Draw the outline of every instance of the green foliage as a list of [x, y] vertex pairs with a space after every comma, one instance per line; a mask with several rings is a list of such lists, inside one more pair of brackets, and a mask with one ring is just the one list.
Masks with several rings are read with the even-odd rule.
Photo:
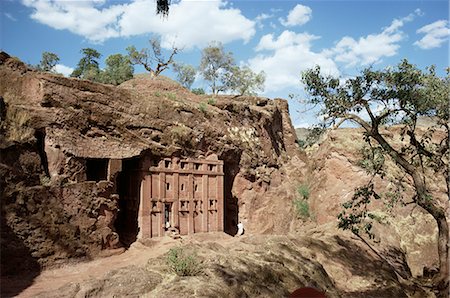
[[296, 188], [297, 195], [293, 202], [295, 213], [296, 214], [298, 218], [306, 219], [310, 217], [311, 215], [310, 213], [308, 200], [310, 195], [310, 191], [309, 186], [305, 183], [298, 185], [297, 190]]
[[197, 95], [204, 95], [205, 93], [204, 89], [202, 88], [195, 88], [191, 90], [191, 92]]
[[205, 80], [210, 82], [210, 86], [213, 94], [218, 94], [219, 92], [223, 92], [229, 89], [229, 79], [231, 75], [232, 69], [235, 64], [233, 56], [231, 52], [225, 52], [223, 45], [219, 42], [211, 42], [210, 45], [202, 50], [202, 55], [200, 64], [199, 71]]
[[168, 59], [162, 53], [161, 43], [159, 38], [153, 38], [149, 40], [151, 47], [150, 51], [148, 48], [144, 48], [139, 51], [133, 46], [127, 47], [128, 56], [130, 61], [132, 65], [141, 65], [149, 72], [151, 76], [157, 76], [163, 71], [170, 67], [171, 64], [173, 64], [173, 58], [179, 51], [177, 47], [172, 47], [171, 53]]
[[368, 174], [379, 174], [383, 178], [385, 175], [383, 168], [385, 161], [385, 157], [383, 153], [383, 149], [380, 147], [365, 146], [361, 150], [362, 159], [358, 162], [359, 166], [366, 170]]
[[85, 48], [81, 50], [83, 56], [78, 63], [77, 66], [70, 76], [73, 77], [85, 79], [95, 81], [100, 81], [100, 73], [99, 64], [97, 60], [101, 57], [100, 53], [94, 49], [90, 48]]
[[179, 276], [193, 276], [198, 275], [201, 271], [201, 266], [195, 254], [188, 254], [180, 247], [170, 248], [166, 261], [166, 262], [171, 271]]
[[338, 216], [338, 228], [345, 230], [349, 230], [359, 236], [361, 231], [365, 232], [369, 237], [371, 239], [375, 238], [372, 232], [373, 221], [377, 217], [368, 211], [368, 206], [372, 200], [378, 200], [382, 198], [374, 191], [374, 186], [372, 182], [367, 185], [356, 189], [352, 199], [344, 203], [343, 204], [344, 209]]
[[297, 198], [293, 200], [293, 203], [296, 215], [300, 218], [305, 219], [309, 218], [310, 216], [309, 205], [308, 201], [307, 201], [303, 199], [297, 199]]
[[306, 184], [302, 184], [298, 186], [297, 191], [298, 194], [302, 199], [307, 200], [309, 199], [310, 193], [309, 186]]
[[215, 99], [211, 97], [211, 98], [208, 99], [207, 103], [210, 105], [215, 105], [216, 103], [216, 99]]
[[174, 93], [168, 92], [170, 93], [166, 93], [166, 97], [171, 100], [176, 100], [177, 98], [175, 93]]
[[264, 91], [265, 74], [263, 71], [258, 74], [254, 73], [248, 66], [240, 67], [235, 64], [232, 52], [225, 52], [223, 45], [219, 42], [213, 42], [202, 51], [202, 56], [199, 71], [205, 80], [210, 82], [210, 86], [213, 94], [217, 94], [221, 92], [231, 91], [240, 95], [256, 95], [258, 91]]
[[134, 69], [128, 57], [120, 54], [114, 54], [109, 56], [106, 60], [106, 68], [101, 73], [100, 77], [100, 82], [109, 84], [118, 85], [128, 80], [133, 78]]
[[262, 92], [264, 89], [265, 77], [266, 79], [265, 73], [262, 71], [258, 74], [254, 72], [247, 66], [242, 67], [234, 66], [231, 71], [231, 76], [228, 83], [229, 89], [237, 94], [242, 95], [256, 96], [258, 91]]
[[[322, 107], [321, 114], [326, 116], [324, 126], [339, 125], [344, 121], [351, 121], [365, 130], [364, 140], [372, 149], [366, 153], [366, 159], [362, 164], [372, 175], [384, 177], [383, 164], [387, 157], [398, 167], [397, 173], [393, 173], [390, 182], [398, 189], [390, 190], [384, 197], [390, 205], [401, 199], [404, 181], [408, 179], [413, 185], [415, 193], [410, 199], [410, 203], [415, 204], [430, 214], [436, 221], [439, 231], [448, 231], [447, 213], [431, 195], [429, 180], [439, 179], [446, 182], [447, 198], [450, 194], [449, 147], [450, 131], [448, 101], [450, 97], [450, 77], [448, 68], [446, 77], [437, 77], [434, 65], [422, 70], [411, 64], [405, 59], [395, 67], [389, 67], [383, 70], [374, 70], [370, 68], [363, 70], [360, 75], [342, 82], [336, 77], [321, 75], [320, 66], [302, 73], [302, 79], [310, 96], [309, 103]], [[352, 200], [344, 204], [344, 211], [339, 214], [339, 228], [349, 230], [358, 235], [363, 231], [371, 237], [372, 222], [368, 211], [370, 200], [382, 198], [373, 189], [373, 184], [356, 189]], [[440, 280], [448, 279], [448, 233], [439, 233], [438, 243]], [[396, 124], [402, 142], [395, 141], [380, 132], [380, 126]], [[424, 133], [418, 129], [421, 116], [432, 120]], [[362, 113], [368, 115], [366, 119], [360, 116]]]
[[188, 89], [190, 89], [195, 80], [195, 77], [197, 72], [195, 68], [193, 66], [184, 64], [174, 63], [173, 68], [174, 71], [177, 75], [177, 81], [183, 86]]
[[55, 72], [54, 68], [56, 65], [60, 60], [60, 59], [56, 54], [49, 52], [44, 52], [43, 51], [41, 60], [40, 62], [36, 67], [38, 70], [48, 72]]
[[203, 102], [201, 102], [200, 104], [199, 102], [198, 108], [201, 112], [206, 113], [207, 111], [207, 104]]

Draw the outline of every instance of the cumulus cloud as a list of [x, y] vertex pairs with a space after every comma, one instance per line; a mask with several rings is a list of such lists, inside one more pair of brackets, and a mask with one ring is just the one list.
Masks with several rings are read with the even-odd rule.
[[253, 58], [248, 61], [250, 68], [257, 72], [262, 71], [266, 72], [266, 92], [272, 92], [291, 87], [298, 87], [300, 83], [300, 75], [301, 71], [314, 67], [316, 65], [320, 65], [324, 73], [335, 75], [339, 74], [337, 67], [333, 60], [325, 55], [323, 52], [315, 52], [311, 50], [311, 42], [321, 37], [305, 33], [297, 33], [286, 30], [276, 37], [272, 34], [262, 36], [255, 50], [259, 53]]
[[450, 36], [450, 29], [448, 26], [448, 20], [438, 20], [419, 29], [415, 32], [422, 34], [425, 34], [423, 38], [415, 42], [414, 44], [422, 49], [431, 49], [440, 47]]
[[330, 49], [330, 54], [334, 56], [336, 61], [344, 63], [347, 67], [351, 67], [359, 65], [368, 65], [374, 63], [380, 62], [383, 57], [390, 57], [396, 55], [400, 46], [399, 42], [404, 39], [404, 33], [400, 30], [404, 25], [404, 24], [413, 20], [416, 15], [421, 15], [421, 10], [416, 10], [415, 12], [401, 19], [394, 19], [389, 26], [383, 29], [381, 33], [375, 34], [370, 34], [357, 40], [351, 37], [347, 36], [338, 41], [333, 49]]
[[124, 6], [120, 5], [114, 5], [107, 8], [102, 8], [103, 2], [93, 0], [77, 1], [66, 1], [26, 0], [22, 0], [24, 5], [32, 8], [31, 18], [38, 22], [59, 30], [68, 30], [73, 33], [83, 36], [92, 41], [96, 42], [100, 42], [110, 38], [119, 36], [120, 32], [115, 25], [118, 19], [123, 13]]
[[310, 7], [299, 4], [297, 4], [289, 13], [286, 19], [280, 18], [280, 23], [284, 26], [289, 27], [302, 25], [306, 23], [311, 19], [312, 15], [312, 11]]
[[56, 72], [62, 74], [66, 77], [70, 76], [70, 75], [74, 70], [75, 69], [68, 66], [62, 64], [58, 64], [52, 69]]
[[232, 8], [223, 0], [198, 1], [182, 0], [171, 5], [169, 18], [165, 19], [155, 14], [155, 0], [134, 0], [130, 3], [105, 6], [105, 1], [101, 0], [67, 1], [49, 0], [22, 0], [23, 4], [33, 9], [31, 18], [41, 23], [60, 30], [68, 30], [73, 33], [84, 37], [93, 42], [102, 42], [113, 37], [123, 37], [151, 33], [162, 35], [162, 46], [169, 49], [175, 42], [178, 47], [190, 48], [195, 46], [202, 47], [212, 40], [217, 40], [225, 43], [237, 40], [249, 41], [255, 33], [255, 22], [244, 17], [239, 9]]

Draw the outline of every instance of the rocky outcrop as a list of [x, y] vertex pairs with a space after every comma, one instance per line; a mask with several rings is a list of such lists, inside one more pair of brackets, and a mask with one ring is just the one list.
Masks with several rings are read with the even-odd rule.
[[[69, 258], [95, 257], [103, 249], [117, 248], [121, 235], [117, 234], [118, 202], [118, 175], [124, 167], [131, 169], [142, 156], [200, 158], [214, 154], [224, 161], [226, 206], [225, 231], [233, 235], [239, 221], [244, 222], [246, 230], [252, 233], [285, 232], [295, 213], [285, 215], [286, 206], [290, 206], [295, 191], [288, 175], [297, 176], [302, 174], [294, 169], [304, 165], [295, 142], [296, 136], [290, 121], [287, 101], [280, 99], [270, 100], [265, 98], [225, 96], [221, 97], [197, 96], [166, 78], [151, 78], [142, 74], [118, 87], [33, 71], [16, 59], [2, 53], [0, 61], [0, 95], [3, 99], [1, 107], [2, 112], [1, 157], [0, 163], [2, 200], [2, 231], [8, 229], [12, 234], [2, 234], [2, 261], [20, 245], [28, 248], [30, 257], [42, 265], [50, 265]], [[124, 161], [118, 166], [111, 161]], [[278, 189], [283, 192], [274, 196]]]
[[[308, 180], [311, 191], [310, 200], [310, 207], [318, 225], [336, 224], [338, 215], [343, 209], [342, 204], [351, 199], [356, 188], [367, 184], [371, 177], [361, 166], [362, 150], [365, 145], [362, 130], [353, 128], [343, 128], [329, 131], [323, 136], [320, 142], [307, 149], [309, 160]], [[373, 230], [375, 237], [372, 241], [365, 235], [368, 241], [373, 247], [394, 264], [400, 259], [404, 259], [401, 271], [405, 271], [404, 278], [420, 277], [431, 268], [436, 268], [438, 263], [437, 242], [437, 225], [432, 216], [419, 207], [412, 204], [403, 204], [410, 202], [414, 194], [411, 180], [405, 187], [398, 201], [380, 200], [374, 200], [369, 206], [369, 210], [378, 217], [373, 222]], [[373, 180], [376, 191], [382, 194], [387, 194], [390, 190], [390, 186], [402, 172], [391, 160], [387, 159], [384, 168], [385, 174], [384, 179], [376, 176]], [[434, 198], [448, 213], [449, 207], [444, 177], [430, 173], [427, 178], [427, 184]], [[401, 140], [399, 127], [394, 126], [382, 129], [382, 134], [396, 147]], [[444, 138], [444, 132], [436, 131], [434, 137], [440, 140]], [[417, 132], [422, 133], [426, 131], [427, 127], [418, 127]]]

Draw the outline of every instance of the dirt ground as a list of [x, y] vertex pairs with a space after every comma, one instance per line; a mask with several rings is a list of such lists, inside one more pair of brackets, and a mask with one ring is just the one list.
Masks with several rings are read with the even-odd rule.
[[[102, 278], [109, 272], [127, 266], [135, 265], [138, 266], [144, 266], [149, 259], [157, 257], [165, 253], [172, 247], [191, 240], [188, 236], [181, 240], [174, 240], [168, 237], [164, 237], [159, 240], [155, 240], [151, 243], [151, 247], [146, 246], [139, 242], [135, 242], [128, 250], [124, 251], [121, 250], [111, 251], [112, 255], [87, 262], [66, 265], [60, 268], [44, 270], [34, 280], [32, 284], [20, 293], [17, 297], [34, 297], [42, 292], [52, 292], [69, 283], [82, 283], [89, 280]], [[2, 292], [6, 294], [16, 292], [16, 289], [21, 287], [23, 278], [8, 279], [4, 278], [1, 282]], [[227, 237], [224, 235], [210, 234], [212, 235], [203, 235], [204, 238], [209, 238], [210, 240], [219, 239], [226, 237], [229, 241], [233, 241], [233, 237]]]

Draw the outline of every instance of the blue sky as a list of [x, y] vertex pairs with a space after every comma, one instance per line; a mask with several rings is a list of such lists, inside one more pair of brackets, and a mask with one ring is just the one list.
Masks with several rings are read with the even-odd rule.
[[[134, 45], [139, 49], [148, 46], [148, 39], [154, 36], [160, 36], [164, 47], [168, 49], [174, 44], [183, 48], [182, 53], [176, 56], [176, 60], [196, 66], [200, 63], [201, 50], [213, 40], [222, 42], [227, 50], [233, 52], [238, 63], [248, 65], [255, 71], [265, 71], [267, 78], [264, 96], [287, 98], [292, 93], [304, 98], [300, 77], [300, 72], [317, 64], [327, 73], [344, 77], [353, 76], [367, 66], [381, 68], [399, 63], [403, 57], [422, 68], [432, 64], [436, 65], [441, 76], [449, 63], [449, 1], [268, 1], [248, 0], [232, 1], [210, 0], [203, 1], [173, 0], [168, 20], [155, 15], [155, 0], [108, 1], [104, 0], [21, 0], [1, 0], [1, 49], [31, 64], [38, 64], [43, 51], [55, 52], [60, 58], [59, 72], [69, 73], [78, 63], [81, 48], [92, 47], [102, 53], [102, 63], [109, 54], [124, 53], [127, 46]], [[295, 126], [307, 126], [318, 121], [313, 112], [301, 113], [304, 108], [297, 100], [290, 100], [291, 117]], [[193, 86], [207, 88], [207, 84], [199, 78]], [[142, 68], [136, 67], [136, 73], [145, 72]], [[173, 77], [173, 73], [169, 71], [162, 74]]]

